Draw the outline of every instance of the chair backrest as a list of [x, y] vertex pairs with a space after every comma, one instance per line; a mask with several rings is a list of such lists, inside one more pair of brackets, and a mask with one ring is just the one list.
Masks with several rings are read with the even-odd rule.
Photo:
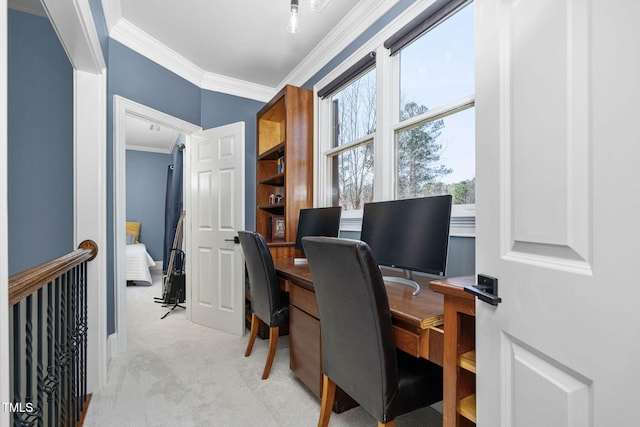
[[385, 287], [380, 270], [367, 244], [361, 241], [324, 237], [305, 237], [302, 242], [312, 274], [321, 323], [323, 372], [367, 411], [381, 420], [398, 389], [398, 372], [390, 310]]
[[250, 284], [251, 306], [253, 311], [259, 318], [270, 326], [277, 326], [281, 323], [282, 311], [280, 300], [280, 293], [273, 261], [269, 249], [263, 236], [258, 233], [251, 231], [239, 231], [238, 234], [245, 258]]

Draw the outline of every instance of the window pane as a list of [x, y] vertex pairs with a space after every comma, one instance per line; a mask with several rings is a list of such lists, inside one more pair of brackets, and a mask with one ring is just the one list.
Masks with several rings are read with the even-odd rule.
[[406, 198], [452, 194], [454, 204], [475, 204], [475, 108], [470, 108], [455, 114], [401, 131], [396, 134], [397, 169], [396, 199]]
[[406, 105], [413, 103], [432, 109], [455, 101], [474, 93], [474, 5], [471, 3], [400, 51], [400, 119], [404, 120], [416, 114], [417, 110], [407, 109]]
[[376, 70], [372, 69], [365, 74], [331, 97], [333, 110], [333, 124], [332, 147], [336, 147], [365, 136], [375, 132], [376, 122]]
[[332, 158], [333, 184], [332, 206], [341, 206], [346, 210], [363, 210], [364, 204], [373, 200], [373, 178], [374, 173], [373, 160], [373, 143], [371, 142], [340, 153]]

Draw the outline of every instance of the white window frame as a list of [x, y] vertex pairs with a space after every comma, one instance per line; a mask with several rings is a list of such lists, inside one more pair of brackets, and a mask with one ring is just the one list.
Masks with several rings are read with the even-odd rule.
[[[415, 117], [400, 122], [398, 108], [400, 95], [399, 78], [399, 55], [390, 56], [388, 50], [383, 45], [385, 40], [398, 31], [420, 13], [433, 4], [435, 0], [418, 0], [322, 79], [314, 85], [314, 155], [314, 206], [330, 206], [332, 190], [331, 175], [331, 155], [373, 138], [374, 152], [374, 201], [394, 200], [396, 168], [395, 155], [395, 135], [397, 131], [430, 117], [445, 114], [475, 102], [474, 96], [470, 96]], [[371, 51], [376, 51], [376, 132], [345, 145], [333, 148], [331, 138], [331, 96], [321, 100], [317, 92], [344, 72]], [[454, 205], [452, 209], [451, 236], [475, 237], [475, 204], [470, 205]], [[361, 231], [362, 211], [348, 210], [342, 213], [341, 231]]]

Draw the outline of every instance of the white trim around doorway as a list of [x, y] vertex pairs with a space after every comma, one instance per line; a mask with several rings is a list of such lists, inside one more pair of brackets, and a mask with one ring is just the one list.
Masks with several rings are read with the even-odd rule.
[[[125, 273], [126, 201], [126, 116], [131, 115], [150, 122], [174, 129], [181, 133], [189, 135], [202, 129], [198, 126], [118, 95], [114, 95], [113, 103], [114, 191], [114, 272], [115, 294], [114, 298], [116, 313], [116, 328], [115, 335], [108, 338], [110, 356], [127, 350], [127, 341], [126, 294], [125, 289], [126, 277]], [[185, 176], [189, 176], [188, 163], [185, 163]]]

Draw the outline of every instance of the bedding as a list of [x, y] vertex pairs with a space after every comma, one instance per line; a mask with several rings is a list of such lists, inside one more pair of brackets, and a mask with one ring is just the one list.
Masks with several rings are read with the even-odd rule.
[[126, 233], [128, 238], [129, 235], [133, 235], [133, 239], [134, 239], [133, 243], [139, 243], [139, 238], [141, 226], [141, 223], [139, 222], [130, 221], [126, 221]]
[[157, 265], [147, 251], [146, 246], [142, 243], [126, 245], [126, 281], [143, 281], [151, 284], [152, 280], [149, 268], [150, 267]]

